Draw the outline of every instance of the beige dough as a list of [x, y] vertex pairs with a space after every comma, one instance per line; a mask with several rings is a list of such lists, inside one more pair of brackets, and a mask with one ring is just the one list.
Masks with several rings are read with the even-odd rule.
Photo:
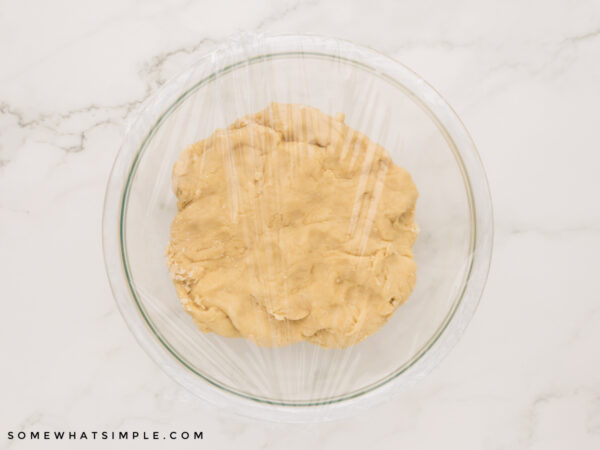
[[394, 164], [386, 150], [344, 124], [342, 115], [332, 117], [314, 108], [296, 105], [272, 104], [265, 110], [237, 121], [228, 128], [216, 130], [212, 136], [185, 149], [173, 168], [173, 188], [178, 200], [178, 212], [172, 223], [167, 262], [179, 297], [200, 330], [230, 337], [244, 337], [261, 346], [281, 346], [304, 340], [326, 347], [344, 347], [355, 344], [377, 331], [409, 296], [416, 282], [416, 266], [411, 249], [417, 235], [413, 212], [418, 193], [407, 171]]

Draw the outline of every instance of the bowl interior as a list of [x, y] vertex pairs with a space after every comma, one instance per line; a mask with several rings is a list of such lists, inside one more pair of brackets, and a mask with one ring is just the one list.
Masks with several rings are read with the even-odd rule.
[[[471, 265], [474, 230], [470, 184], [462, 165], [460, 154], [433, 116], [415, 95], [398, 82], [361, 63], [331, 55], [294, 52], [268, 55], [232, 64], [212, 76], [185, 80], [178, 99], [165, 110], [143, 140], [129, 174], [124, 192], [121, 225], [122, 255], [130, 287], [140, 312], [162, 345], [202, 383], [209, 383], [241, 396], [270, 403], [296, 405], [327, 403], [360, 395], [396, 377], [417, 360], [432, 345], [447, 324], [460, 300]], [[418, 282], [410, 298], [379, 332], [355, 346], [341, 350], [325, 349], [303, 342], [283, 348], [260, 348], [242, 339], [230, 339], [200, 332], [179, 303], [165, 263], [165, 254], [170, 224], [176, 212], [176, 199], [171, 190], [171, 170], [180, 153], [187, 145], [209, 136], [215, 129], [225, 127], [241, 116], [259, 111], [273, 102], [313, 105], [329, 114], [344, 112], [348, 126], [361, 131], [388, 150], [395, 162], [410, 172], [420, 193], [416, 213], [420, 234], [414, 249], [418, 268]]]

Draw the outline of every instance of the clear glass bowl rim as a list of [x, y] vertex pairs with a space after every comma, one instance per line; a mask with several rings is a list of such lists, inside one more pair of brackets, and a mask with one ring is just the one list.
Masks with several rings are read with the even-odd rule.
[[[414, 72], [395, 60], [374, 50], [338, 39], [308, 35], [277, 35], [250, 39], [252, 44], [229, 43], [204, 56], [195, 65], [167, 83], [147, 100], [128, 129], [111, 171], [106, 191], [103, 218], [103, 247], [106, 270], [117, 305], [128, 326], [146, 352], [174, 379], [200, 397], [219, 405], [233, 409], [240, 414], [280, 421], [304, 422], [315, 420], [315, 408], [326, 408], [326, 418], [336, 418], [350, 414], [353, 409], [362, 408], [385, 399], [420, 379], [442, 360], [463, 334], [478, 305], [487, 277], [491, 260], [493, 237], [493, 214], [488, 182], [474, 143], [458, 116], [438, 92]], [[123, 231], [123, 220], [129, 185], [145, 143], [169, 112], [180, 103], [186, 95], [230, 69], [273, 57], [308, 56], [329, 58], [360, 66], [387, 80], [409, 95], [424, 109], [446, 139], [462, 172], [470, 202], [472, 226], [471, 265], [460, 294], [440, 327], [411, 360], [389, 375], [357, 392], [331, 399], [302, 403], [281, 402], [249, 396], [222, 385], [196, 371], [179, 358], [153, 327], [139, 303], [129, 277]], [[204, 65], [208, 70], [208, 75], [182, 93], [178, 91], [179, 82]], [[237, 61], [220, 68], [216, 62], [225, 55], [227, 61]], [[151, 106], [156, 106], [157, 100], [168, 106], [157, 114]], [[146, 134], [140, 146], [138, 138]], [[148, 130], [147, 121], [155, 122]]]

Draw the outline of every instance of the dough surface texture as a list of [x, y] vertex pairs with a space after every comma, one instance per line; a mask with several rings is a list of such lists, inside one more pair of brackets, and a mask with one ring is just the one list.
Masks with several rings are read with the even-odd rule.
[[414, 219], [417, 190], [408, 172], [394, 163], [385, 149], [344, 124], [343, 114], [332, 117], [312, 107], [272, 103], [266, 110], [239, 119], [226, 129], [218, 129], [209, 137], [186, 148], [173, 167], [173, 189], [176, 195], [178, 211], [172, 223], [167, 255], [167, 264], [180, 300], [201, 331], [248, 339], [260, 346], [282, 346], [305, 340], [324, 347], [341, 348], [356, 344], [379, 329], [409, 296], [416, 282], [416, 267], [411, 249], [418, 234]]

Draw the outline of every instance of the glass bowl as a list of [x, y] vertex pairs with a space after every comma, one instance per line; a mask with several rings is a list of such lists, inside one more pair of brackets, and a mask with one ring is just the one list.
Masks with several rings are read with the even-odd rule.
[[[127, 132], [111, 173], [106, 193], [103, 221], [103, 244], [107, 273], [120, 311], [143, 348], [172, 377], [200, 397], [240, 414], [278, 421], [304, 422], [342, 417], [390, 397], [430, 371], [459, 339], [476, 309], [489, 269], [493, 234], [492, 207], [485, 173], [471, 138], [456, 114], [434, 89], [407, 67], [373, 50], [335, 39], [311, 36], [244, 37], [205, 56], [192, 67], [167, 83], [146, 102]], [[410, 172], [420, 193], [415, 216], [421, 231], [414, 248], [419, 277], [411, 297], [378, 333], [347, 349], [325, 349], [305, 342], [282, 348], [261, 348], [243, 339], [233, 339], [200, 332], [180, 304], [164, 260], [170, 224], [176, 212], [176, 200], [171, 190], [171, 169], [184, 147], [210, 135], [216, 128], [224, 128], [241, 116], [262, 110], [272, 102], [304, 104], [316, 107], [329, 114], [344, 113], [349, 126], [362, 132], [389, 151], [394, 161]]]

